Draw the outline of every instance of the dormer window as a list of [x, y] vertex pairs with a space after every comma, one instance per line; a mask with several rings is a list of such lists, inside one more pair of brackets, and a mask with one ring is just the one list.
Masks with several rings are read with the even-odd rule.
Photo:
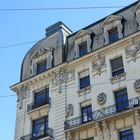
[[112, 43], [118, 40], [119, 38], [118, 34], [118, 30], [116, 26], [115, 28], [111, 29], [108, 31], [109, 37], [109, 43]]
[[86, 55], [87, 53], [87, 41], [82, 43], [79, 45], [79, 55], [80, 57]]
[[122, 21], [123, 21], [123, 17], [119, 15], [112, 15], [108, 17], [107, 17], [102, 24], [103, 31], [104, 41], [105, 39], [104, 45], [106, 45], [110, 43], [114, 42], [122, 38], [123, 38], [123, 30], [122, 32], [123, 28]]
[[77, 58], [85, 55], [90, 52], [91, 52], [91, 35], [94, 34], [90, 31], [84, 30], [82, 30], [78, 32], [75, 36], [73, 40], [74, 42], [74, 58]]
[[39, 74], [47, 70], [47, 61], [46, 60], [38, 63], [37, 64], [37, 74]]

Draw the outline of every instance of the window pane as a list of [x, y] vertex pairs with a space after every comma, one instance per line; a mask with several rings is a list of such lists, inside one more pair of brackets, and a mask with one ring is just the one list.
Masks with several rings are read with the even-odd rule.
[[80, 79], [80, 89], [90, 86], [90, 81], [89, 76], [87, 76], [85, 77]]
[[47, 61], [44, 61], [37, 64], [37, 74], [41, 73], [47, 70]]
[[79, 45], [79, 56], [83, 56], [83, 55], [87, 54], [87, 42], [85, 42]]
[[83, 107], [82, 106], [81, 111], [82, 121], [83, 123], [88, 122], [92, 120], [92, 108], [90, 104], [89, 106]]
[[127, 92], [127, 91], [126, 87], [125, 89], [123, 89], [119, 91], [115, 92], [115, 99], [117, 112], [118, 112], [128, 109], [129, 104]]
[[43, 90], [37, 93], [35, 93], [35, 97], [34, 102], [35, 107], [38, 107], [45, 104], [50, 103], [48, 102], [49, 100], [49, 91], [50, 90], [47, 89]]
[[115, 28], [114, 28], [110, 30], [109, 30], [108, 34], [109, 32], [109, 42], [111, 43], [117, 41], [119, 38], [118, 34], [118, 30], [116, 26]]
[[128, 129], [130, 130], [121, 131], [120, 134], [120, 140], [134, 140], [133, 131], [132, 129]]
[[124, 71], [124, 70], [122, 57], [123, 56], [119, 57], [115, 59], [111, 60], [111, 66], [112, 72], [112, 76], [118, 75], [125, 72]]

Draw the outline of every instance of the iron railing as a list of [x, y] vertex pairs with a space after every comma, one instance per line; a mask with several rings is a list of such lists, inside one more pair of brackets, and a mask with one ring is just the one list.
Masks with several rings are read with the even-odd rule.
[[27, 112], [29, 112], [37, 108], [48, 104], [49, 106], [51, 103], [51, 99], [49, 98], [47, 99], [43, 102], [33, 102], [27, 105]]
[[[117, 111], [116, 106], [116, 104], [100, 109], [92, 112], [92, 120], [88, 121], [86, 121], [86, 123], [93, 121], [91, 122], [95, 121], [94, 122], [99, 120], [100, 119], [107, 118], [105, 117], [110, 117], [118, 113], [125, 112], [126, 110], [130, 110], [136, 107], [140, 106], [140, 97], [136, 97], [131, 99], [128, 101], [128, 107], [123, 108], [121, 111]], [[83, 124], [83, 120], [82, 122], [83, 118], [80, 116], [74, 118], [73, 119], [67, 120], [64, 122], [65, 130], [80, 126], [81, 125]], [[84, 122], [85, 124], [85, 120]]]
[[21, 140], [36, 140], [40, 138], [47, 137], [47, 136], [51, 138], [53, 138], [53, 130], [54, 129], [49, 128], [45, 129], [39, 132], [39, 134], [34, 135], [36, 134], [29, 134], [24, 136], [19, 139]]

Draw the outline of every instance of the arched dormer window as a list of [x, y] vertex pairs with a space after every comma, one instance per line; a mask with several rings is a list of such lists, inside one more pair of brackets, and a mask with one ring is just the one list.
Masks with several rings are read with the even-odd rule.
[[91, 52], [91, 44], [92, 40], [91, 42], [91, 36], [92, 32], [90, 31], [84, 30], [80, 30], [76, 35], [73, 42], [74, 42], [74, 54], [75, 52], [74, 58], [77, 58], [87, 54], [87, 53]]
[[103, 31], [103, 35], [105, 40], [105, 45], [109, 44], [110, 43], [114, 42], [122, 38], [123, 36], [122, 30], [123, 26], [121, 20], [122, 22], [123, 17], [122, 16], [114, 15], [110, 15], [112, 16], [108, 16], [104, 21], [102, 24]]
[[43, 72], [51, 68], [52, 68], [53, 53], [53, 49], [49, 48], [39, 48], [41, 49], [37, 49], [33, 55], [31, 59], [30, 72], [31, 76], [42, 73]]

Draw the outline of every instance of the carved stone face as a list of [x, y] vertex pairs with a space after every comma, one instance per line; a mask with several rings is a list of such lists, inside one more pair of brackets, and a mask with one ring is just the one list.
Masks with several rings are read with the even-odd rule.
[[102, 92], [103, 93], [100, 93], [97, 97], [98, 104], [101, 105], [105, 104], [106, 100], [106, 94]]
[[134, 83], [134, 87], [136, 92], [140, 92], [140, 79], [136, 80]]

